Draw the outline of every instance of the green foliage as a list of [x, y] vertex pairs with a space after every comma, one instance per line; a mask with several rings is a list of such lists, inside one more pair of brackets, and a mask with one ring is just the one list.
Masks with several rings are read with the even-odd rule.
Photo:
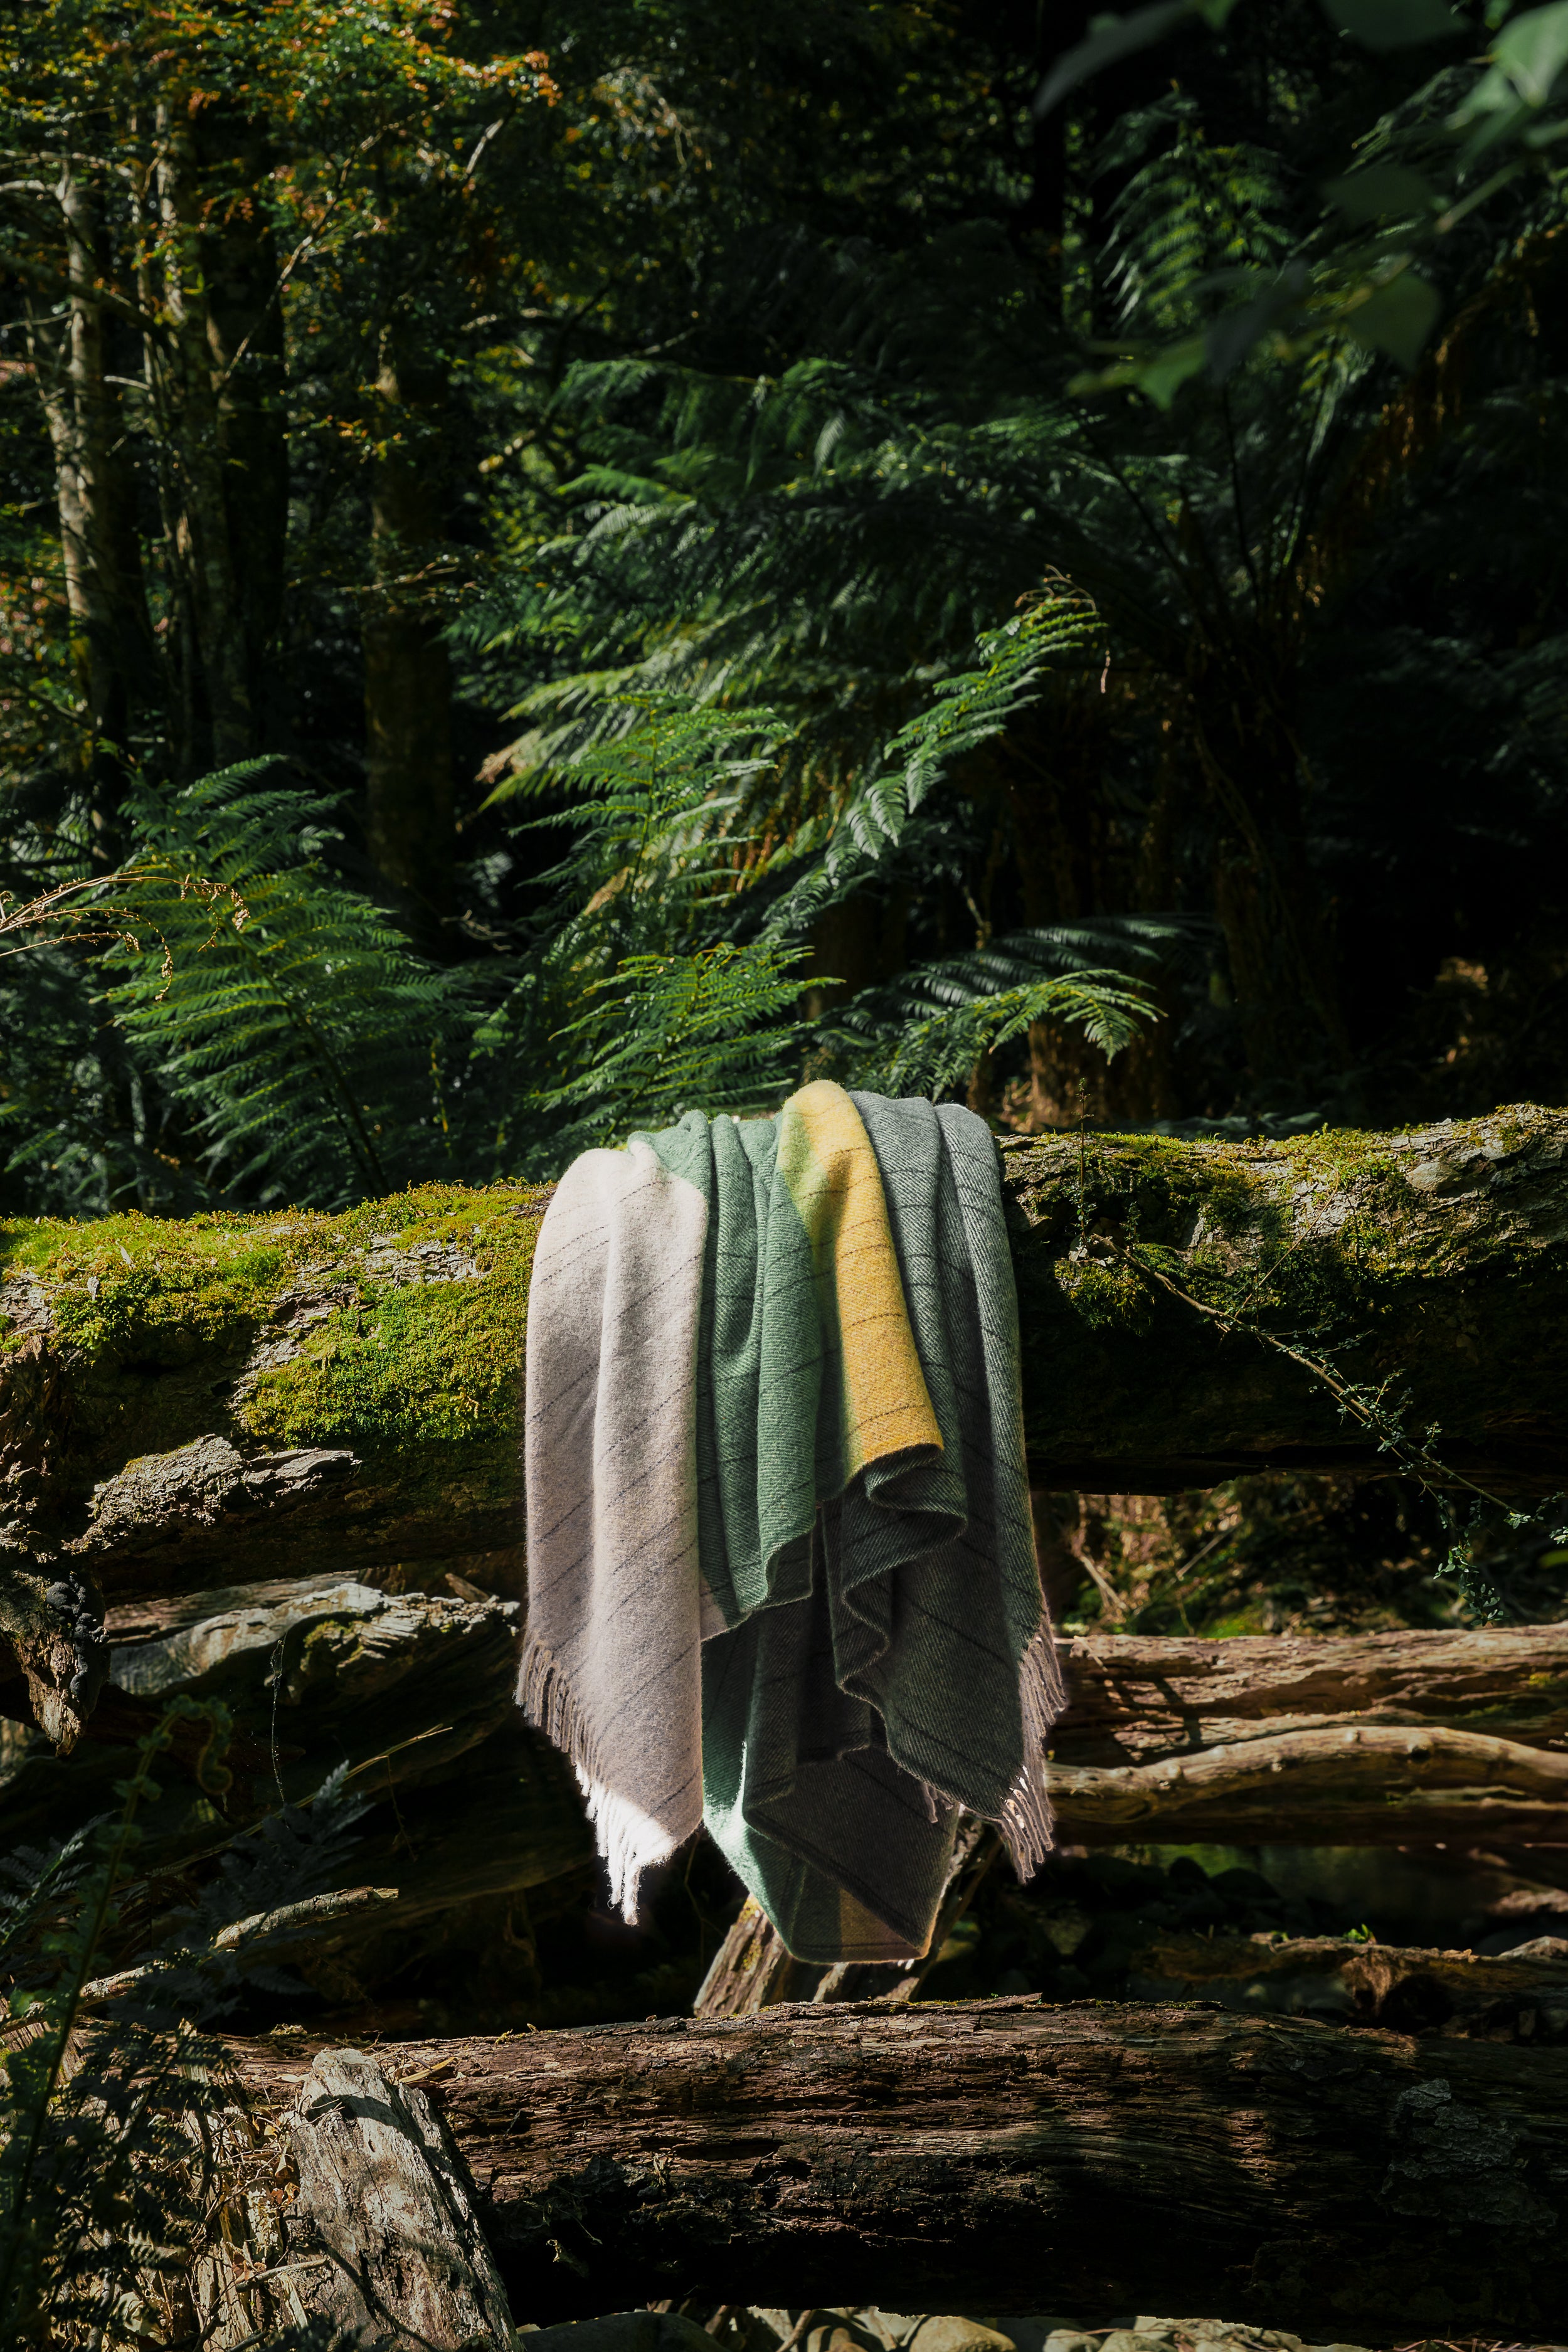
[[[229, 1727], [222, 1706], [178, 1698], [138, 1745], [133, 1771], [115, 1787], [121, 1808], [41, 1850], [20, 1846], [0, 1854], [0, 1971], [12, 2025], [0, 2061], [0, 2333], [7, 2344], [134, 2343], [157, 2331], [161, 2319], [149, 2295], [185, 2270], [207, 2217], [195, 2158], [203, 2112], [222, 2101], [220, 2053], [200, 2029], [231, 2007], [240, 1981], [285, 1990], [292, 1983], [232, 1932], [236, 1922], [312, 1893], [336, 1870], [366, 1800], [343, 1795], [341, 1775], [323, 1785], [309, 1815], [289, 1807], [231, 1845], [194, 1904], [173, 1922], [118, 1999], [89, 1983], [105, 1947], [121, 1939], [142, 1834], [137, 1814], [160, 1797], [153, 1768], [184, 1726], [198, 1727], [198, 1781], [220, 1801], [229, 1777], [222, 1760]], [[294, 2352], [331, 2352], [320, 2329], [289, 2335]]]
[[1149, 117], [1119, 125], [1120, 142], [1140, 144], [1172, 121], [1176, 134], [1128, 178], [1109, 207], [1104, 285], [1117, 310], [1119, 325], [1132, 333], [1185, 329], [1217, 308], [1225, 291], [1245, 276], [1282, 263], [1288, 240], [1283, 220], [1285, 206], [1275, 160], [1260, 149], [1214, 145], [1205, 137], [1194, 102], [1175, 96]]
[[173, 796], [147, 796], [132, 805], [145, 849], [124, 877], [125, 912], [139, 929], [110, 952], [110, 969], [124, 975], [109, 992], [125, 1033], [172, 1099], [185, 1109], [210, 1184], [331, 1206], [364, 1193], [384, 1193], [437, 1156], [442, 1051], [455, 1025], [447, 975], [421, 964], [371, 901], [335, 882], [323, 867], [322, 850], [340, 835], [330, 823], [331, 803], [268, 783], [262, 764], [205, 779]]
[[[1568, 11], [1555, 5], [1514, 15], [1498, 34], [1488, 63], [1458, 69], [1447, 61], [1363, 136], [1363, 167], [1322, 183], [1331, 214], [1285, 262], [1258, 233], [1258, 196], [1268, 185], [1267, 169], [1238, 172], [1233, 184], [1240, 205], [1226, 205], [1222, 156], [1205, 157], [1206, 173], [1180, 172], [1173, 156], [1124, 191], [1125, 229], [1144, 260], [1123, 259], [1121, 273], [1135, 298], [1144, 275], [1167, 297], [1163, 304], [1129, 302], [1127, 323], [1136, 331], [1172, 326], [1173, 290], [1230, 295], [1207, 330], [1164, 347], [1135, 346], [1116, 364], [1079, 379], [1084, 392], [1135, 387], [1162, 408], [1202, 368], [1218, 383], [1254, 354], [1299, 359], [1341, 335], [1392, 358], [1405, 373], [1415, 370], [1444, 310], [1443, 294], [1417, 264], [1441, 268], [1446, 242], [1511, 183], [1528, 178], [1555, 194], [1554, 148], [1568, 132], [1568, 119], [1550, 110], [1568, 99]], [[1352, 38], [1374, 52], [1395, 52], [1462, 38], [1468, 24], [1442, 0], [1333, 0], [1329, 12]], [[1138, 45], [1162, 38], [1199, 10], [1143, 11]], [[1205, 213], [1211, 238], [1235, 257], [1228, 269], [1205, 257], [1197, 226]], [[1077, 58], [1079, 78], [1108, 61], [1087, 47]]]
[[[1075, 1028], [1110, 1058], [1128, 1045], [1159, 1011], [1143, 989], [1122, 971], [1078, 968], [1047, 978], [1037, 966], [1060, 960], [1061, 938], [1047, 931], [1006, 936], [969, 954], [912, 968], [897, 982], [854, 1003], [841, 1018], [859, 1085], [893, 1095], [925, 1094], [939, 1100], [967, 1086], [975, 1072], [1038, 1022]], [[1136, 948], [1143, 944], [1123, 933], [1119, 944]]]
[[[483, 977], [423, 963], [373, 904], [331, 874], [325, 855], [342, 839], [327, 802], [279, 783], [258, 764], [134, 803], [144, 850], [118, 883], [110, 998], [131, 1047], [187, 1120], [211, 1188], [240, 1197], [307, 1199], [329, 1207], [442, 1171], [524, 1174], [554, 1169], [574, 1150], [700, 1107], [765, 1112], [795, 1085], [821, 1034], [798, 1008], [816, 978], [800, 973], [811, 917], [901, 845], [910, 820], [963, 759], [1000, 735], [1037, 692], [1045, 667], [1093, 651], [1095, 622], [1076, 602], [1047, 595], [980, 642], [983, 667], [939, 682], [924, 711], [900, 730], [816, 854], [807, 831], [776, 852], [741, 822], [775, 778], [784, 728], [770, 709], [719, 710], [669, 692], [619, 698], [600, 709], [615, 732], [565, 719], [524, 764], [517, 746], [500, 791], [512, 799], [556, 801], [531, 826], [569, 833], [567, 855], [539, 877], [545, 901], [528, 948], [496, 958]], [[1059, 972], [1065, 933], [921, 968], [901, 992], [874, 992], [841, 1024], [858, 1067], [941, 1094], [965, 1084], [972, 1066], [1047, 1018], [1078, 1026], [1107, 1053], [1128, 1042], [1149, 1003], [1109, 971]], [[504, 1107], [492, 1140], [483, 1132], [499, 1094]], [[1131, 951], [1148, 961], [1153, 925]]]
[[691, 1108], [765, 1113], [792, 1088], [807, 1025], [788, 1017], [806, 983], [788, 971], [801, 952], [758, 942], [742, 946], [726, 943], [684, 956], [646, 954], [621, 959], [613, 975], [587, 984], [588, 1008], [559, 1034], [563, 1045], [584, 1058], [583, 1075], [542, 1098], [542, 1108], [574, 1112], [572, 1134], [614, 1137], [633, 1122], [640, 1126], [668, 1125]]
[[[681, 0], [448, 21], [310, 6], [188, 11], [174, 45], [94, 46], [113, 9], [46, 10], [0, 80], [0, 124], [19, 162], [0, 215], [17, 289], [0, 332], [26, 365], [0, 376], [7, 610], [3, 693], [16, 753], [8, 887], [131, 869], [136, 949], [51, 945], [0, 977], [12, 1206], [345, 1202], [413, 1180], [549, 1174], [573, 1149], [699, 1098], [760, 1108], [818, 1066], [958, 1090], [992, 1077], [1006, 1118], [1049, 1118], [1081, 1102], [1119, 1119], [1394, 1116], [1447, 1063], [1399, 1028], [1446, 955], [1484, 967], [1521, 891], [1531, 908], [1531, 1038], [1553, 1034], [1553, 860], [1565, 809], [1554, 555], [1562, 525], [1555, 314], [1557, 12], [1493, 9], [1488, 58], [1468, 55], [1446, 9], [1381, 0], [1289, 16], [1209, 0], [1105, 21], [1049, 72], [1014, 23], [820, 0], [784, 21], [748, 5], [700, 28]], [[400, 627], [419, 661], [445, 621], [458, 692], [416, 745], [373, 713], [370, 801], [360, 802], [361, 631]], [[385, 771], [402, 761], [458, 802], [453, 895], [384, 858]], [[66, 580], [61, 516], [70, 439], [131, 533], [96, 621]], [[127, 92], [201, 126], [158, 149], [169, 201], [143, 284], [124, 158], [142, 137]], [[59, 187], [88, 205], [107, 289], [101, 408], [70, 406], [67, 350], [97, 365]], [[1078, 961], [996, 965], [1002, 945], [1078, 928]], [[202, 773], [225, 728], [290, 760]], [[192, 347], [152, 335], [143, 305], [179, 294]], [[212, 352], [225, 355], [223, 421], [200, 408]], [[1110, 1058], [1145, 1003], [1147, 1050]], [[224, 512], [201, 501], [219, 435]]]

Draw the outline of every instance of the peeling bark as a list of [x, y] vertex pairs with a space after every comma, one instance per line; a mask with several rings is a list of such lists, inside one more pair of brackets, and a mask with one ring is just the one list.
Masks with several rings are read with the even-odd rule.
[[321, 2051], [304, 2083], [289, 2130], [298, 2182], [293, 2236], [301, 2247], [326, 2256], [300, 2289], [306, 2308], [352, 2330], [367, 2345], [422, 2344], [430, 2352], [510, 2352], [512, 2336], [506, 2291], [479, 2225], [466, 2168], [437, 2108], [405, 2072], [391, 2080], [372, 2059], [353, 2050]]

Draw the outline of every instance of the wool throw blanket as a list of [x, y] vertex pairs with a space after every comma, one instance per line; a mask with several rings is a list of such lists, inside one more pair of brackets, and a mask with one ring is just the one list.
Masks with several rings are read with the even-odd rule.
[[1043, 1735], [1059, 1703], [1030, 1528], [1019, 1398], [1017, 1316], [994, 1143], [983, 1122], [955, 1107], [889, 1103], [821, 1082], [800, 1091], [773, 1122], [689, 1118], [616, 1153], [588, 1153], [568, 1171], [542, 1227], [529, 1307], [526, 1447], [531, 1616], [519, 1696], [578, 1766], [618, 1902], [634, 1910], [639, 1874], [692, 1833], [699, 1813], [798, 1957], [822, 1960], [910, 1957], [927, 1948], [961, 1804], [998, 1822], [1026, 1874], [1048, 1843]]

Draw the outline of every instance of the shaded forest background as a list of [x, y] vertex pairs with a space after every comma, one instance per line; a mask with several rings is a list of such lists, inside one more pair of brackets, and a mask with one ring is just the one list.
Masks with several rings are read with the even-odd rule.
[[1563, 1095], [1565, 814], [1562, 209], [1551, 99], [1568, 38], [1555, 6], [1507, 16], [1376, 0], [1179, 9], [1161, 37], [1036, 93], [1087, 34], [1085, 6], [815, 0], [791, 11], [655, 0], [489, 6], [50, 0], [13, 38], [0, 94], [7, 157], [0, 209], [0, 869], [19, 924], [0, 972], [4, 1204], [22, 1214], [336, 1203], [422, 1178], [548, 1174], [583, 1143], [700, 1102], [769, 1105], [806, 1070], [964, 1096], [1004, 1124], [1392, 1123]]

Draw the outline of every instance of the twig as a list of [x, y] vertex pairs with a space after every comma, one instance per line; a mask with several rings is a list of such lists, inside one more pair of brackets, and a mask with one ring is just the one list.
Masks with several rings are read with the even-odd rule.
[[777, 2348], [777, 2352], [794, 2352], [794, 2348], [805, 2334], [819, 2307], [814, 2306], [803, 2311]]
[[1445, 1486], [1458, 1486], [1504, 1513], [1510, 1507], [1497, 1496], [1444, 1463], [1426, 1447], [1409, 1438], [1386, 1409], [1380, 1409], [1387, 1381], [1371, 1397], [1343, 1378], [1326, 1361], [1230, 1311], [1210, 1306], [1191, 1294], [1161, 1269], [1121, 1244], [1112, 1242], [1108, 1244], [1137, 1271], [1150, 1276], [1183, 1304], [1219, 1324], [1223, 1329], [1257, 1339], [1289, 1360], [1327, 1389], [1342, 1410], [1377, 1437], [1381, 1450], [1394, 1454], [1422, 1484], [1439, 1495]]

